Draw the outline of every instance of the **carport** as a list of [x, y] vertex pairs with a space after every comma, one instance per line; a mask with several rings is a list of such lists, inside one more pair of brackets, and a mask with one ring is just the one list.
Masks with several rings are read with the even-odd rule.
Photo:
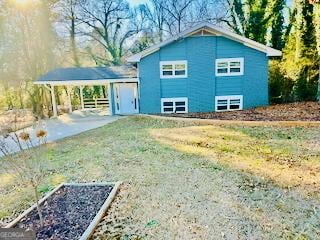
[[[50, 91], [53, 111], [53, 116], [57, 117], [58, 114], [55, 93], [55, 87], [60, 86], [65, 86], [67, 90], [69, 112], [72, 112], [73, 108], [72, 109], [71, 94], [72, 88], [76, 86], [80, 88], [80, 95], [81, 109], [85, 111], [85, 106], [96, 107], [102, 105], [108, 106], [108, 111], [109, 115], [120, 114], [133, 114], [139, 112], [138, 95], [138, 88], [139, 80], [137, 77], [136, 68], [129, 66], [115, 66], [111, 67], [86, 67], [64, 68], [59, 68], [51, 71], [41, 76], [34, 84], [42, 85]], [[106, 94], [107, 98], [94, 99], [88, 103], [83, 95], [83, 88], [86, 86], [105, 86]]]

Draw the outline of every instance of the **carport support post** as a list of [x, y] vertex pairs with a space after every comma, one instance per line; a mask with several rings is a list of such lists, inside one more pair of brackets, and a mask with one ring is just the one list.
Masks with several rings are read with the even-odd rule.
[[109, 108], [109, 114], [112, 115], [113, 115], [112, 102], [112, 95], [111, 97], [112, 93], [111, 85], [109, 82], [107, 85], [108, 90], [108, 94]]
[[83, 92], [83, 86], [80, 86], [80, 93], [81, 107], [82, 111], [84, 109], [84, 105]]
[[51, 85], [51, 89], [50, 93], [51, 91], [52, 106], [53, 113], [53, 117], [57, 117], [58, 113], [57, 115], [57, 108], [55, 94], [55, 89], [53, 85]]
[[67, 87], [68, 100], [69, 112], [72, 113], [72, 108], [71, 93], [71, 88], [72, 87], [68, 86]]

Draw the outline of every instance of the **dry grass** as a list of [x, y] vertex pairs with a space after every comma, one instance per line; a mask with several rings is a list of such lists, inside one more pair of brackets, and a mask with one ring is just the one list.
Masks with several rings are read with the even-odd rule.
[[0, 131], [2, 130], [1, 128], [11, 126], [12, 130], [16, 130], [24, 128], [30, 126], [34, 123], [35, 119], [35, 117], [32, 112], [31, 110], [10, 110], [6, 111], [1, 111], [0, 114]]
[[[139, 117], [126, 118], [106, 126], [56, 143], [48, 153], [50, 161], [47, 165], [48, 176], [41, 189], [45, 192], [61, 181], [112, 181], [121, 180], [125, 182], [114, 204], [96, 231], [94, 239], [316, 239], [320, 237], [320, 201], [318, 197], [319, 177], [319, 144], [320, 128], [245, 126], [197, 126], [190, 122], [179, 122]], [[13, 175], [2, 173], [0, 177], [0, 215], [3, 221], [7, 221], [18, 214], [32, 202], [29, 188], [24, 188], [18, 183]]]
[[[291, 188], [295, 187], [306, 195], [317, 195], [320, 199], [320, 144], [319, 131], [312, 129], [261, 128], [236, 127], [231, 128], [212, 126], [191, 126], [193, 127], [162, 129], [161, 131], [157, 130], [152, 130], [151, 135], [161, 143], [171, 146], [181, 152], [199, 155], [238, 170], [248, 172], [271, 181], [282, 187]], [[275, 132], [276, 136], [269, 136]]]

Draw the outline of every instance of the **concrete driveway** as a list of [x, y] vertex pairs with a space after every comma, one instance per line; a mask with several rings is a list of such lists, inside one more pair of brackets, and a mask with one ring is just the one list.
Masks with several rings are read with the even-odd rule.
[[[106, 125], [124, 117], [116, 116], [107, 116], [92, 112], [86, 112], [88, 113], [78, 111], [71, 114], [66, 114], [62, 115], [55, 119], [42, 120], [41, 124], [48, 133], [47, 140], [48, 143], [71, 136]], [[16, 143], [9, 137], [5, 139], [5, 143], [8, 147], [10, 152], [12, 153], [20, 151], [20, 150]], [[17, 132], [18, 135], [22, 132], [26, 132], [30, 134], [32, 139], [34, 139], [35, 130], [32, 126], [18, 131]], [[35, 146], [39, 145], [38, 141], [33, 141], [31, 145]], [[26, 148], [26, 145], [24, 144], [23, 148]], [[0, 156], [4, 156], [1, 152]]]

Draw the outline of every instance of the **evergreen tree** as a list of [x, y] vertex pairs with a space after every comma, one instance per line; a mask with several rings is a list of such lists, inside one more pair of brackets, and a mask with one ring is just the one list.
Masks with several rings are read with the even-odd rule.
[[227, 21], [227, 23], [235, 32], [253, 40], [257, 41], [264, 44], [266, 43], [266, 38], [268, 27], [268, 23], [271, 17], [271, 14], [268, 14], [266, 10], [269, 5], [268, 0], [250, 0], [246, 1], [238, 0], [228, 0], [228, 2], [231, 14], [231, 21]]
[[310, 0], [310, 3], [314, 4], [314, 24], [316, 33], [316, 37], [318, 56], [319, 65], [318, 80], [318, 87], [317, 96], [317, 100], [320, 101], [320, 0]]
[[271, 23], [270, 22], [271, 32], [271, 46], [274, 48], [281, 50], [284, 46], [284, 38], [283, 34], [284, 28], [284, 20], [283, 11], [285, 4], [285, 0], [274, 0], [271, 7], [271, 11], [270, 14], [272, 14]]
[[294, 8], [295, 8], [296, 15], [292, 30], [285, 47], [282, 66], [285, 75], [292, 79], [295, 83], [294, 93], [297, 100], [312, 100], [316, 98], [317, 80], [318, 72], [317, 61], [317, 57], [315, 32], [315, 28], [313, 24], [313, 5], [306, 0], [296, 0]]

